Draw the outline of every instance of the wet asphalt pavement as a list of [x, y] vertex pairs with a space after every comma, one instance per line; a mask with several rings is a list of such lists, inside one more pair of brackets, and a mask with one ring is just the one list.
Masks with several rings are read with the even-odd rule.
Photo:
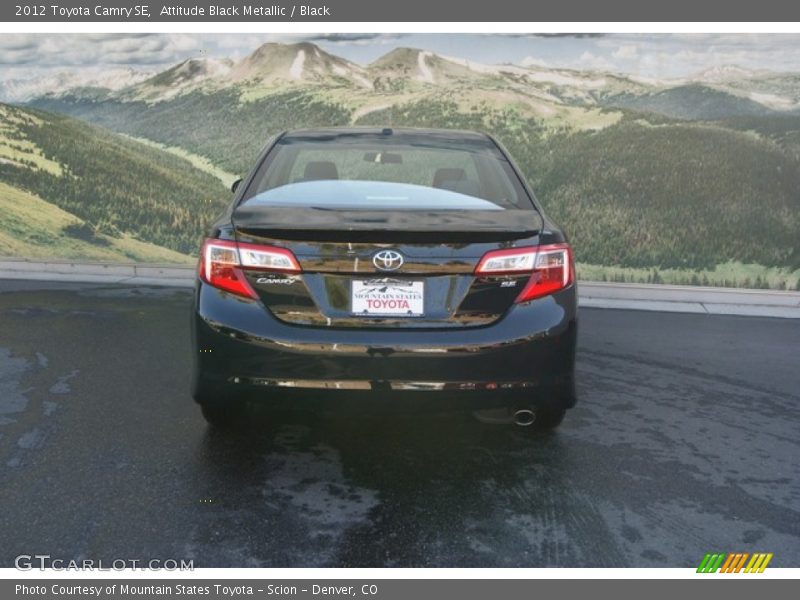
[[236, 435], [211, 433], [188, 395], [190, 354], [188, 332], [189, 295], [186, 291], [0, 281], [0, 566], [10, 567], [18, 554], [46, 554], [63, 559], [193, 559], [197, 567], [246, 566], [597, 566], [696, 566], [706, 552], [761, 551], [775, 553], [771, 566], [800, 566], [800, 321], [589, 309], [581, 311], [578, 370], [580, 400], [557, 433], [536, 437], [521, 428], [482, 425], [471, 418], [289, 417], [277, 424], [256, 410], [248, 426]]

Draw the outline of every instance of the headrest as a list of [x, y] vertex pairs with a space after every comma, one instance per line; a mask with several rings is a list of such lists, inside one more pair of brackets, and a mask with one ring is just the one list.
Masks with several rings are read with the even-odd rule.
[[305, 168], [304, 175], [304, 180], [325, 180], [338, 179], [338, 172], [334, 163], [329, 161], [314, 161], [307, 164]]
[[466, 174], [464, 169], [458, 168], [440, 168], [435, 171], [432, 187], [436, 188], [440, 188], [444, 187], [445, 182], [451, 182], [460, 181], [466, 179]]

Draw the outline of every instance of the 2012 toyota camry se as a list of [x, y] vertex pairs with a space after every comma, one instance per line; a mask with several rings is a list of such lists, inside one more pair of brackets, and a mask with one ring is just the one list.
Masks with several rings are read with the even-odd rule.
[[333, 411], [355, 403], [368, 410], [469, 410], [486, 422], [513, 423], [540, 430], [556, 427], [575, 402], [574, 368], [576, 339], [577, 293], [571, 247], [558, 227], [547, 218], [513, 161], [497, 141], [484, 134], [448, 130], [351, 128], [284, 132], [267, 145], [250, 174], [234, 186], [234, 200], [213, 226], [201, 250], [192, 321], [194, 352], [193, 395], [211, 425], [228, 426], [239, 418], [248, 400], [275, 407]]

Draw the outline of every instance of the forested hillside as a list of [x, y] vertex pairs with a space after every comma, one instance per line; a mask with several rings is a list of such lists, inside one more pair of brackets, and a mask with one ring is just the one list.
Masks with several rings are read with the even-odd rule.
[[[497, 114], [461, 114], [454, 104], [424, 102], [392, 111], [395, 124], [483, 129], [496, 134], [518, 161], [548, 212], [576, 241], [576, 256], [582, 262], [630, 267], [708, 268], [728, 260], [800, 269], [797, 240], [800, 229], [800, 161], [771, 140], [742, 131], [734, 131], [716, 125], [657, 120], [656, 124], [635, 115], [599, 131], [559, 133], [548, 132], [535, 122]], [[361, 121], [379, 124], [386, 115], [374, 113]]]
[[652, 112], [679, 119], [694, 120], [711, 120], [724, 118], [731, 115], [744, 116], [768, 116], [776, 113], [767, 107], [747, 98], [735, 96], [725, 92], [697, 84], [676, 87], [647, 94], [623, 94], [611, 96], [604, 99], [603, 103], [608, 106], [630, 108], [639, 111]]
[[119, 102], [115, 101], [93, 102], [69, 96], [61, 98], [46, 98], [38, 100], [35, 105], [41, 108], [62, 112], [116, 131], [152, 140], [166, 145], [183, 147], [192, 152], [209, 158], [216, 165], [232, 173], [243, 173], [249, 170], [257, 154], [271, 135], [287, 127], [341, 125], [349, 123], [351, 112], [307, 92], [293, 90], [268, 96], [248, 103], [239, 103], [238, 91], [224, 90], [207, 94], [199, 91], [180, 96], [170, 101], [150, 105], [143, 101]]
[[[549, 213], [569, 233], [584, 274], [618, 280], [794, 287], [800, 286], [800, 115], [795, 108], [777, 110], [800, 99], [800, 78], [732, 69], [712, 74], [713, 83], [647, 83], [618, 75], [502, 65], [479, 65], [410, 48], [397, 49], [363, 68], [332, 56], [309, 44], [266, 44], [238, 63], [178, 65], [163, 74], [116, 92], [88, 97], [79, 90], [39, 97], [31, 105], [83, 119], [112, 130], [189, 152], [230, 173], [245, 174], [269, 137], [286, 128], [347, 125], [449, 127], [490, 132], [509, 148]], [[182, 165], [170, 186], [162, 178], [109, 179], [94, 192], [58, 173], [16, 171], [30, 189], [61, 198], [59, 202], [94, 219], [120, 222], [119, 203], [133, 192], [132, 211], [125, 226], [160, 244], [187, 252], [215, 209], [220, 183], [199, 179]], [[99, 159], [95, 172], [109, 166], [89, 150], [94, 135], [110, 146], [106, 154], [131, 150], [119, 138], [87, 125], [68, 135], [58, 129], [75, 121], [55, 121], [55, 129], [30, 131], [31, 136], [75, 173]], [[71, 165], [58, 141], [78, 139], [80, 164]], [[172, 189], [153, 207], [140, 192], [143, 186]], [[180, 86], [171, 82], [180, 73]]]
[[[753, 117], [714, 123], [682, 121], [631, 113], [615, 124], [595, 131], [555, 130], [546, 122], [489, 106], [466, 110], [451, 102], [427, 99], [371, 112], [357, 119], [355, 124], [466, 128], [491, 132], [505, 144], [522, 167], [547, 211], [574, 239], [579, 262], [627, 267], [699, 269], [730, 261], [794, 269], [800, 268], [797, 239], [800, 231], [800, 161], [797, 150], [800, 119], [773, 124]], [[112, 128], [201, 153], [231, 172], [246, 173], [266, 138], [286, 127], [350, 124], [352, 112], [340, 105], [328, 104], [310, 92], [298, 90], [267, 97], [229, 110], [234, 101], [226, 91], [204, 96], [199, 92], [150, 107], [137, 103], [110, 103], [103, 109], [82, 114]], [[199, 112], [211, 115], [206, 119], [191, 118]], [[756, 123], [762, 130], [754, 134]]]
[[64, 116], [36, 110], [0, 105], [0, 182], [36, 195], [84, 221], [83, 231], [74, 229], [74, 236], [89, 238], [98, 234], [114, 237], [127, 235], [186, 254], [195, 253], [203, 231], [224, 206], [230, 195], [218, 179], [193, 167], [188, 161], [89, 124]]

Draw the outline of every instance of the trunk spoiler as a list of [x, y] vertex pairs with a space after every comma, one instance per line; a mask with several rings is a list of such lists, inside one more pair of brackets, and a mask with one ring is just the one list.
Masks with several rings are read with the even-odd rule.
[[233, 224], [239, 232], [263, 235], [266, 230], [273, 234], [295, 232], [294, 238], [301, 232], [368, 232], [423, 233], [504, 234], [515, 238], [531, 236], [539, 232], [542, 225], [542, 218], [536, 210], [449, 210], [445, 211], [335, 210], [316, 208], [294, 208], [259, 206], [244, 204], [233, 212]]

